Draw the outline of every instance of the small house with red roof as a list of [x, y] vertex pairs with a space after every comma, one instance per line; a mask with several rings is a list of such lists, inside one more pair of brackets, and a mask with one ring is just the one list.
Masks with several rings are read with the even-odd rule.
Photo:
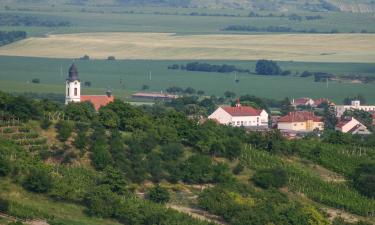
[[293, 111], [295, 112], [291, 112], [285, 116], [279, 118], [277, 122], [277, 128], [281, 130], [292, 131], [306, 132], [310, 132], [316, 130], [324, 130], [324, 121], [322, 117], [320, 117], [316, 116], [313, 112], [303, 111]]
[[65, 104], [68, 104], [72, 102], [88, 102], [92, 103], [96, 111], [98, 111], [101, 107], [106, 105], [114, 101], [114, 97], [110, 91], [107, 91], [105, 95], [81, 95], [81, 88], [80, 81], [78, 77], [78, 71], [76, 65], [73, 63], [69, 70], [69, 75], [67, 80], [66, 81], [66, 93]]
[[341, 119], [340, 120], [337, 125], [336, 124], [335, 130], [340, 131], [343, 133], [359, 134], [366, 135], [371, 134], [371, 133], [364, 124], [363, 124], [357, 120], [353, 117], [345, 117]]
[[300, 106], [313, 106], [314, 104], [314, 100], [310, 98], [304, 97], [305, 98], [292, 99], [291, 104], [291, 105], [295, 107]]
[[209, 119], [217, 121], [221, 124], [233, 126], [244, 127], [259, 127], [261, 126], [268, 127], [268, 114], [265, 110], [261, 109], [256, 109], [252, 107], [247, 106], [243, 106], [238, 102], [235, 107], [229, 106], [221, 106], [208, 117]]

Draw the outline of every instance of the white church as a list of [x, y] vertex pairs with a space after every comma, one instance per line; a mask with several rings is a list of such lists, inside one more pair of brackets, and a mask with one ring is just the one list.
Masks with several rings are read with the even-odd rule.
[[92, 103], [94, 107], [97, 111], [101, 108], [100, 107], [104, 106], [114, 101], [114, 97], [110, 91], [106, 91], [106, 95], [81, 95], [81, 83], [78, 77], [78, 71], [76, 66], [74, 62], [69, 70], [69, 75], [67, 80], [66, 81], [66, 91], [65, 104], [83, 102], [87, 101]]

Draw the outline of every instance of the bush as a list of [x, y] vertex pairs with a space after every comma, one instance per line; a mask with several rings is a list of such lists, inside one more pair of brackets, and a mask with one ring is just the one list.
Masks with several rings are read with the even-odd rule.
[[267, 189], [272, 187], [276, 188], [280, 188], [286, 185], [288, 178], [287, 180], [287, 175], [285, 171], [281, 168], [271, 168], [273, 169], [268, 169], [257, 171], [252, 179], [253, 179], [254, 183], [260, 187], [265, 188]]
[[39, 84], [40, 83], [40, 79], [36, 78], [34, 78], [33, 80], [32, 78], [32, 83]]
[[150, 190], [148, 194], [148, 199], [154, 202], [163, 204], [167, 203], [170, 199], [170, 195], [167, 189], [162, 187], [158, 185], [157, 185]]
[[0, 199], [0, 212], [6, 213], [7, 211], [8, 213], [9, 205], [9, 201], [5, 199]]
[[47, 119], [43, 119], [40, 123], [40, 127], [45, 130], [48, 130], [50, 126], [52, 123], [51, 121]]
[[371, 198], [375, 198], [375, 163], [364, 163], [366, 164], [361, 164], [355, 171], [353, 176], [353, 180], [354, 186], [359, 192]]
[[28, 190], [33, 192], [40, 193], [45, 193], [49, 191], [52, 186], [52, 179], [48, 172], [44, 169], [38, 168], [40, 169], [33, 169], [23, 182], [23, 187]]
[[4, 158], [5, 157], [0, 155], [0, 177], [3, 176], [7, 176], [11, 171], [11, 165], [8, 160]]
[[64, 142], [68, 140], [69, 136], [70, 137], [73, 130], [73, 124], [67, 121], [59, 121], [56, 125], [57, 130], [58, 134], [58, 138], [59, 140]]

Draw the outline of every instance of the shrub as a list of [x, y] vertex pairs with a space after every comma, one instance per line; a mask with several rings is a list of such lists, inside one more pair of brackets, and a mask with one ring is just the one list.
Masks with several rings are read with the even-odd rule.
[[58, 139], [61, 141], [65, 142], [70, 136], [73, 130], [73, 124], [67, 121], [59, 121], [56, 125], [57, 130], [58, 134]]
[[33, 169], [23, 182], [23, 187], [28, 190], [33, 192], [40, 193], [44, 193], [49, 191], [52, 186], [52, 179], [48, 172], [44, 169], [39, 168], [37, 169]]
[[371, 198], [375, 198], [375, 163], [364, 163], [359, 166], [355, 171], [353, 176], [353, 180], [354, 186], [359, 192]]
[[0, 177], [3, 176], [7, 176], [11, 171], [11, 165], [8, 160], [4, 158], [5, 157], [0, 155]]
[[50, 126], [52, 123], [51, 121], [45, 118], [46, 119], [43, 119], [40, 123], [40, 127], [45, 130], [48, 130]]
[[6, 212], [4, 213], [8, 212], [9, 206], [9, 201], [5, 199], [0, 199], [0, 212]]
[[39, 84], [40, 83], [40, 79], [36, 78], [34, 78], [33, 80], [32, 78], [32, 83]]
[[281, 168], [271, 168], [273, 169], [269, 169], [261, 170], [256, 172], [253, 178], [254, 183], [260, 187], [265, 188], [267, 189], [272, 187], [276, 188], [280, 188], [286, 185], [288, 178], [287, 180], [287, 175], [285, 171]]
[[168, 191], [167, 189], [162, 187], [158, 185], [157, 185], [150, 190], [148, 194], [148, 199], [154, 202], [158, 203], [162, 203], [162, 204], [166, 203], [170, 200], [170, 196]]

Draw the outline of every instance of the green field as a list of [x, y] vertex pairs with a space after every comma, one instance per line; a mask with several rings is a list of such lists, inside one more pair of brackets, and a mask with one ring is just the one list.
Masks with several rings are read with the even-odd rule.
[[[128, 97], [130, 93], [141, 90], [143, 84], [149, 85], [151, 91], [161, 91], [171, 86], [190, 87], [203, 90], [208, 94], [222, 95], [227, 90], [233, 91], [239, 94], [251, 94], [263, 97], [279, 99], [286, 97], [300, 97], [307, 96], [316, 98], [321, 97], [327, 97], [339, 103], [346, 97], [361, 94], [365, 96], [369, 102], [375, 103], [375, 84], [356, 84], [332, 82], [328, 84], [314, 82], [312, 78], [301, 78], [293, 76], [281, 77], [271, 77], [248, 74], [239, 74], [240, 83], [236, 83], [234, 74], [209, 73], [201, 72], [190, 72], [178, 70], [168, 70], [167, 66], [175, 63], [183, 64], [189, 61], [123, 60], [114, 61], [98, 60], [83, 61], [76, 61], [81, 81], [92, 81], [92, 88], [83, 88], [83, 93], [98, 94], [104, 93], [107, 87], [111, 88], [118, 97]], [[0, 89], [4, 91], [15, 92], [64, 93], [64, 82], [67, 76], [67, 71], [72, 61], [68, 59], [57, 59], [14, 57], [0, 57]], [[375, 64], [345, 63], [318, 63], [296, 62], [278, 62], [284, 70], [290, 70], [294, 72], [303, 72], [304, 70], [329, 72], [337, 74], [352, 74], [375, 75]], [[254, 70], [255, 61], [206, 61], [213, 64], [232, 64], [244, 69]], [[34, 78], [41, 79], [41, 84], [31, 84], [30, 81]], [[149, 80], [149, 71], [152, 71], [152, 81]]]

